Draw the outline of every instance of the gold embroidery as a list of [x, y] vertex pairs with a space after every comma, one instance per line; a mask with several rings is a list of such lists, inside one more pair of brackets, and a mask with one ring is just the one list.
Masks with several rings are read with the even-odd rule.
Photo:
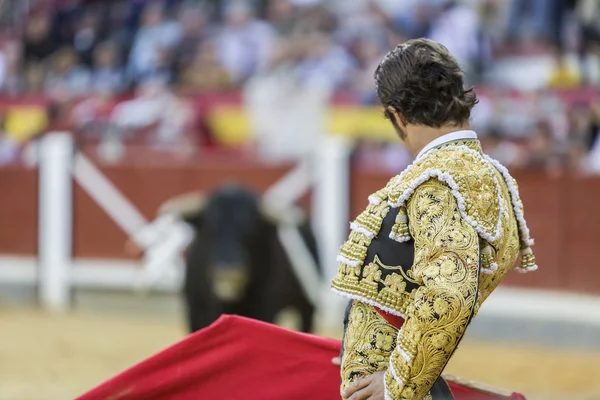
[[353, 383], [360, 379], [376, 372], [385, 370], [388, 366], [389, 360], [393, 350], [396, 346], [397, 329], [386, 321], [373, 307], [361, 302], [354, 302], [350, 311], [347, 329], [345, 333], [343, 345], [343, 355], [341, 367], [341, 392]]
[[390, 190], [389, 199], [392, 203], [398, 204], [402, 195], [409, 190], [415, 190], [412, 186], [415, 179], [422, 177], [432, 170], [436, 170], [447, 175], [456, 183], [458, 192], [464, 200], [464, 212], [468, 217], [477, 222], [479, 228], [490, 236], [494, 236], [498, 233], [497, 229], [500, 210], [500, 194], [496, 182], [502, 183], [503, 179], [491, 164], [481, 157], [479, 152], [465, 150], [465, 147], [446, 146], [441, 150], [435, 151], [420, 159], [404, 171], [400, 182]]
[[[378, 235], [384, 218], [388, 211], [387, 202], [395, 203], [405, 187], [409, 187], [413, 180], [428, 168], [448, 171], [459, 186], [459, 190], [464, 200], [464, 207], [468, 215], [489, 233], [496, 233], [499, 216], [502, 229], [498, 238], [492, 242], [482, 239], [481, 248], [489, 243], [491, 252], [484, 250], [482, 267], [486, 273], [481, 279], [482, 299], [486, 297], [511, 267], [516, 257], [513, 238], [519, 236], [509, 190], [501, 173], [495, 168], [476, 155], [455, 146], [464, 146], [477, 151], [481, 151], [479, 142], [473, 140], [455, 142], [440, 147], [435, 154], [426, 156], [404, 172], [390, 181], [385, 188], [371, 196], [378, 204], [371, 203], [355, 222], [363, 221], [361, 226], [373, 227], [373, 234]], [[362, 283], [361, 271], [354, 271], [363, 265], [371, 240], [361, 233], [353, 231], [341, 250], [340, 255], [351, 261], [354, 268], [342, 265], [338, 268], [338, 272], [332, 283], [333, 288], [353, 298], [367, 300], [397, 314], [405, 314], [409, 298], [403, 290], [389, 289], [395, 277], [379, 282], [378, 288], [367, 280]], [[408, 234], [406, 209], [401, 206], [391, 233], [398, 238]], [[534, 262], [533, 257], [525, 250], [522, 257], [527, 265]], [[462, 240], [460, 231], [454, 231], [449, 239], [456, 241]], [[431, 212], [440, 212], [438, 203], [430, 203]], [[417, 264], [420, 250], [416, 249], [415, 262]], [[419, 199], [422, 204], [428, 199]], [[499, 202], [502, 201], [502, 209]]]
[[[381, 362], [391, 362], [384, 380], [392, 399], [424, 398], [423, 392], [433, 384], [462, 336], [470, 318], [513, 266], [520, 248], [520, 234], [509, 189], [501, 173], [467, 152], [461, 153], [451, 146], [462, 145], [480, 151], [478, 141], [466, 141], [454, 143], [423, 164], [433, 169], [450, 171], [464, 200], [466, 215], [476, 221], [489, 233], [495, 233], [499, 217], [502, 229], [497, 239], [491, 241], [481, 238], [460, 212], [451, 188], [437, 179], [429, 180], [416, 187], [405, 208], [400, 209], [395, 225], [403, 223], [414, 237], [414, 262], [411, 269], [386, 266], [377, 257], [368, 265], [362, 268], [370, 240], [363, 234], [352, 232], [348, 241], [355, 243], [360, 249], [351, 260], [357, 260], [359, 267], [352, 267], [341, 263], [332, 287], [348, 295], [408, 316], [402, 331], [394, 342], [395, 350], [389, 354], [380, 350], [387, 347], [388, 339], [380, 339], [379, 344], [363, 347], [362, 358], [381, 369]], [[391, 180], [386, 187], [372, 196], [374, 200], [357, 220], [377, 236], [388, 208], [386, 202], [396, 203], [401, 192], [399, 188], [416, 178], [410, 171]], [[368, 341], [368, 318], [354, 318], [348, 329], [356, 342], [364, 334], [363, 341]], [[494, 265], [495, 272], [491, 274], [478, 274], [479, 250], [485, 249], [481, 266], [488, 268]], [[408, 281], [422, 286], [408, 294], [405, 289]], [[398, 225], [392, 233], [405, 234]], [[529, 253], [524, 253], [524, 261], [531, 262]], [[377, 270], [386, 272], [384, 280]], [[355, 300], [367, 310], [372, 308]], [[383, 320], [373, 309], [373, 316]]]
[[[401, 275], [400, 279], [402, 279], [414, 283], [420, 283], [413, 278], [412, 269], [405, 272], [402, 266], [389, 266], [384, 264], [380, 259], [378, 255], [375, 255], [373, 262], [378, 267], [383, 270], [392, 271], [398, 271]], [[391, 274], [394, 275], [396, 274]]]
[[[384, 194], [385, 190], [381, 190], [371, 196], [379, 201], [379, 204], [369, 204], [365, 210], [357, 217], [354, 223], [366, 231], [370, 232], [374, 235], [378, 234], [381, 228], [383, 221], [389, 210], [389, 206], [386, 202], [387, 197]], [[371, 242], [371, 240], [364, 231], [353, 230], [350, 234], [348, 240], [345, 242], [340, 250], [340, 254], [347, 262], [356, 263], [355, 267], [359, 267], [363, 263], [367, 253], [367, 249]]]
[[395, 345], [398, 330], [382, 318], [374, 308], [364, 303], [355, 301], [351, 308], [347, 328], [344, 336], [342, 366], [341, 364], [342, 391], [359, 379], [387, 368], [388, 362]]
[[408, 307], [406, 321], [399, 334], [399, 344], [391, 357], [391, 363], [402, 383], [387, 378], [388, 390], [399, 399], [422, 399], [439, 376], [461, 338], [472, 315], [477, 298], [478, 282], [479, 237], [475, 229], [462, 219], [455, 199], [447, 186], [436, 180], [431, 180], [418, 187], [408, 205], [410, 228], [415, 240], [415, 261], [412, 272], [423, 281], [423, 285], [416, 290], [414, 302]]
[[[503, 231], [500, 239], [490, 244], [482, 240], [480, 244], [482, 249], [489, 245], [492, 251], [492, 261], [497, 264], [497, 270], [492, 274], [480, 274], [479, 290], [480, 291], [476, 308], [475, 315], [481, 305], [498, 285], [506, 274], [512, 269], [518, 254], [520, 245], [519, 230], [514, 213], [513, 209], [510, 205], [510, 195], [506, 184], [501, 184], [502, 195], [505, 202], [501, 219]], [[501, 176], [498, 172], [498, 180]]]
[[395, 240], [402, 242], [410, 240], [410, 233], [408, 225], [408, 217], [406, 212], [406, 208], [403, 206], [400, 208], [395, 220], [395, 222], [392, 228], [390, 236]]

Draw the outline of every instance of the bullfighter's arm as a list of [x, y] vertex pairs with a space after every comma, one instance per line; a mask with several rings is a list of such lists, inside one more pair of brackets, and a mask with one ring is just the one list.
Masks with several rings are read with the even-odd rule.
[[408, 204], [409, 227], [415, 242], [415, 254], [413, 272], [416, 279], [422, 281], [422, 286], [415, 291], [413, 302], [408, 308], [405, 322], [398, 334], [397, 342], [385, 374], [386, 399], [423, 399], [441, 373], [460, 341], [473, 314], [478, 292], [479, 242], [477, 231], [463, 220], [455, 199], [449, 187], [437, 180], [430, 180], [417, 188]]

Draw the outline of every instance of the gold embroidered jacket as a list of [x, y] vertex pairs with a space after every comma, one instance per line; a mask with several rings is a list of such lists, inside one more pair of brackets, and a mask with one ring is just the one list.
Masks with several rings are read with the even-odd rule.
[[[385, 369], [386, 399], [424, 399], [441, 373], [479, 307], [512, 267], [520, 251], [522, 264], [516, 269], [525, 272], [537, 269], [530, 247], [533, 243], [526, 224], [516, 182], [502, 165], [482, 153], [478, 140], [450, 142], [428, 152], [380, 190], [369, 197], [369, 204], [351, 225], [351, 234], [338, 255], [339, 268], [332, 284], [333, 291], [354, 300], [344, 340], [344, 353], [342, 359], [342, 389], [363, 376]], [[392, 336], [392, 326], [373, 312], [372, 306], [405, 319], [402, 329]]]

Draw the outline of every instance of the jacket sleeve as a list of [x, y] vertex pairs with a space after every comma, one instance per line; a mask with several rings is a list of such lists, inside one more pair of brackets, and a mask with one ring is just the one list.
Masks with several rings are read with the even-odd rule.
[[449, 187], [433, 178], [417, 188], [407, 205], [410, 231], [415, 243], [415, 257], [412, 269], [415, 277], [421, 286], [412, 293], [413, 299], [407, 310], [405, 322], [399, 332], [385, 377], [386, 400], [407, 399], [423, 399], [443, 370], [461, 339], [472, 317], [477, 299], [479, 272], [479, 239], [476, 230], [462, 219], [455, 199]]

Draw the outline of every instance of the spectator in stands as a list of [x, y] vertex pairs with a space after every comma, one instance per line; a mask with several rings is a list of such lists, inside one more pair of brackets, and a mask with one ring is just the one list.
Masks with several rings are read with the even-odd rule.
[[161, 3], [153, 2], [146, 6], [143, 12], [141, 26], [135, 37], [129, 60], [128, 70], [130, 79], [136, 83], [151, 76], [157, 75], [158, 71], [162, 71], [169, 64], [171, 56], [170, 52], [178, 44], [181, 34], [180, 27], [176, 22], [169, 21], [165, 18], [164, 7]]
[[580, 44], [579, 53], [583, 78], [587, 83], [593, 83], [595, 77], [596, 83], [600, 83], [600, 70], [594, 71], [592, 68], [594, 64], [591, 59], [594, 57], [597, 63], [600, 58], [600, 0], [578, 0], [576, 6], [576, 13], [580, 26], [581, 43]]
[[503, 10], [506, 6], [506, 0], [469, 0], [473, 3], [474, 9], [478, 11], [480, 22], [480, 27], [483, 33], [484, 37], [488, 38], [491, 44], [497, 45], [501, 43], [505, 36], [506, 20]]
[[207, 39], [208, 28], [204, 10], [197, 6], [184, 6], [179, 13], [179, 21], [181, 28], [181, 37], [179, 43], [175, 49], [173, 57], [176, 74], [179, 74], [188, 69], [194, 62], [196, 58], [197, 52], [201, 44]]
[[597, 98], [589, 107], [590, 114], [590, 122], [588, 142], [590, 148], [597, 140], [600, 135], [600, 102]]
[[188, 94], [223, 91], [231, 88], [233, 83], [228, 71], [220, 64], [214, 42], [205, 42], [199, 45], [193, 62], [182, 71], [179, 82], [180, 89], [183, 93]]
[[90, 97], [84, 99], [73, 107], [69, 112], [67, 125], [68, 129], [77, 134], [78, 139], [88, 142], [101, 140], [107, 134], [111, 132], [112, 126], [110, 118], [115, 101], [113, 96], [113, 92], [104, 87], [98, 87]]
[[189, 131], [193, 116], [189, 105], [172, 91], [165, 81], [159, 78], [154, 78], [143, 81], [139, 86], [135, 98], [121, 103], [114, 108], [111, 117], [111, 124], [122, 137], [133, 137], [138, 136], [139, 140], [158, 149], [162, 147], [167, 148], [180, 147], [189, 144]]
[[565, 144], [565, 159], [566, 167], [572, 171], [581, 171], [585, 170], [586, 155], [590, 149], [592, 142], [592, 125], [591, 112], [587, 106], [575, 106], [569, 110], [568, 117], [568, 139]]
[[295, 69], [295, 73], [298, 79], [302, 84], [321, 87], [330, 90], [335, 90], [340, 89], [346, 86], [354, 68], [354, 61], [346, 50], [334, 42], [332, 37], [323, 32], [315, 32], [302, 38], [303, 44], [303, 51], [302, 56]]
[[365, 35], [356, 42], [355, 47], [355, 55], [357, 62], [357, 67], [352, 78], [352, 88], [362, 103], [369, 104], [376, 104], [376, 99], [373, 75], [379, 62], [382, 58], [382, 54], [384, 50], [378, 41], [374, 37]]
[[515, 143], [502, 137], [499, 131], [493, 128], [489, 133], [481, 139], [484, 152], [493, 158], [497, 160], [507, 167], [519, 166], [523, 164], [524, 158], [525, 156], [522, 149]]
[[10, 40], [5, 42], [0, 53], [0, 92], [14, 95], [20, 92], [23, 88], [24, 83], [23, 82], [21, 73], [22, 55], [21, 47], [17, 41]]
[[[340, 1], [335, 8], [335, 13], [338, 23], [334, 33], [336, 40], [341, 44], [345, 46], [350, 46], [363, 35], [367, 33], [374, 36], [379, 36], [382, 41], [385, 37], [386, 31], [396, 29], [393, 15], [389, 14], [376, 3], [370, 1], [342, 2]], [[398, 8], [404, 8], [405, 1], [398, 3]]]
[[556, 50], [554, 61], [555, 62], [553, 70], [549, 78], [548, 85], [550, 89], [558, 90], [573, 89], [579, 87], [581, 84], [581, 77], [578, 69], [576, 65], [571, 65], [568, 61], [566, 55], [561, 50]]
[[566, 9], [566, 4], [565, 0], [512, 0], [510, 9], [508, 31], [509, 39], [514, 40], [524, 36], [532, 38], [540, 42], [551, 43], [556, 46], [561, 46], [562, 42], [561, 38], [562, 32], [564, 12]]
[[600, 171], [600, 102], [596, 101], [590, 108], [590, 132], [589, 139], [591, 143], [591, 147], [584, 164], [587, 171], [598, 174]]
[[335, 15], [330, 11], [329, 7], [325, 6], [322, 0], [291, 0], [297, 9], [299, 14], [299, 25], [297, 31], [297, 33], [301, 35], [316, 31], [325, 32], [330, 35], [334, 35], [337, 28], [338, 28], [339, 22]]
[[527, 156], [524, 167], [535, 169], [542, 169], [551, 172], [556, 172], [560, 170], [562, 166], [561, 154], [552, 135], [550, 125], [545, 121], [540, 121], [537, 125], [529, 140], [527, 148]]
[[299, 22], [299, 14], [297, 9], [293, 3], [289, 0], [273, 0], [268, 4], [267, 15], [268, 19], [278, 36], [283, 37], [288, 37], [295, 33]]
[[556, 92], [547, 88], [544, 88], [540, 90], [524, 93], [520, 96], [523, 100], [521, 106], [522, 112], [529, 117], [530, 126], [526, 128], [528, 135], [532, 129], [534, 129], [539, 120], [547, 122], [553, 137], [558, 143], [565, 143], [568, 139], [569, 134], [567, 110], [567, 106], [564, 101], [560, 98]]
[[433, 40], [444, 45], [454, 56], [465, 73], [467, 80], [472, 82], [475, 64], [481, 54], [480, 30], [478, 17], [475, 11], [471, 8], [456, 1], [453, 0], [449, 1], [445, 1], [441, 11], [432, 22], [428, 37]]
[[496, 104], [497, 100], [493, 94], [478, 94], [479, 103], [474, 106], [471, 115], [471, 123], [472, 129], [482, 136], [491, 131], [495, 126], [497, 129], [497, 120], [500, 116]]
[[113, 94], [120, 94], [126, 89], [127, 85], [125, 73], [119, 62], [119, 56], [118, 49], [114, 43], [110, 42], [103, 42], [97, 46], [94, 52], [94, 57], [93, 68], [91, 74], [91, 86], [93, 91], [102, 93], [107, 92]]
[[127, 20], [127, 11], [130, 4], [129, 2], [109, 2], [107, 9], [107, 19], [104, 27], [105, 36], [104, 34], [105, 40], [113, 43], [118, 47], [119, 53], [119, 58], [125, 62], [129, 61], [129, 55], [132, 45], [135, 33], [133, 30], [128, 29], [126, 22]]
[[[45, 2], [46, 7], [50, 6], [49, 9], [44, 7], [39, 11], [46, 13], [51, 12], [51, 35], [56, 42], [58, 47], [69, 46], [73, 46], [73, 38], [82, 14], [88, 11], [85, 6], [90, 4], [81, 4], [85, 2], [78, 0], [60, 0], [49, 3]], [[35, 2], [28, 2], [31, 5]]]
[[426, 37], [430, 29], [431, 17], [434, 11], [435, 2], [428, 0], [424, 1], [418, 0], [410, 0], [403, 3], [395, 17], [395, 27], [399, 30], [408, 38]]
[[63, 48], [53, 55], [51, 64], [45, 80], [45, 91], [52, 100], [59, 102], [64, 102], [85, 94], [89, 91], [90, 77], [89, 71], [78, 63], [77, 55], [73, 49], [69, 48]]
[[273, 53], [275, 41], [275, 33], [272, 27], [267, 23], [254, 18], [253, 11], [247, 2], [236, 1], [229, 4], [225, 12], [225, 24], [218, 36], [218, 42], [217, 46], [221, 63], [235, 82], [239, 83], [243, 82], [253, 75], [264, 72], [269, 64]]
[[42, 89], [44, 80], [45, 72], [49, 59], [57, 49], [57, 44], [53, 39], [50, 30], [50, 23], [47, 15], [41, 13], [31, 15], [26, 22], [23, 43], [23, 49], [24, 65], [27, 88], [31, 91], [38, 91]]
[[100, 21], [97, 13], [93, 13], [88, 11], [78, 22], [76, 30], [73, 37], [73, 47], [78, 55], [81, 64], [89, 68], [92, 67], [94, 55], [93, 55], [96, 45], [101, 41], [99, 27]]

